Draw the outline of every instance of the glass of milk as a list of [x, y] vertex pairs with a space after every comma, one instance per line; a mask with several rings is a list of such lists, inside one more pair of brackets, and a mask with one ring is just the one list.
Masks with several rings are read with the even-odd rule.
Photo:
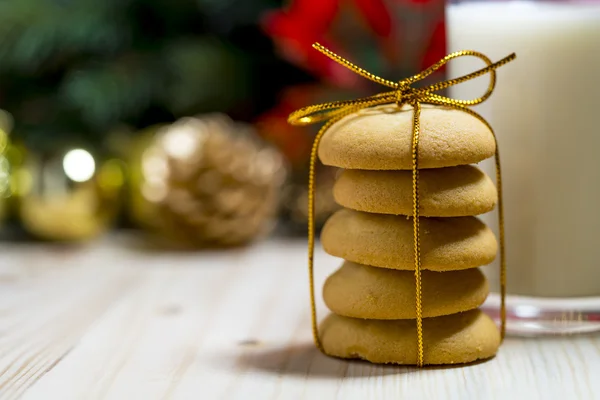
[[[600, 1], [461, 1], [450, 2], [446, 9], [448, 52], [470, 49], [482, 52], [495, 61], [513, 52], [517, 54], [516, 60], [498, 69], [498, 80], [495, 92], [486, 102], [474, 108], [492, 124], [498, 137], [502, 165], [506, 219], [508, 332], [515, 334], [575, 333], [600, 330]], [[462, 99], [478, 98], [486, 89], [489, 75], [453, 87], [449, 95]], [[483, 67], [481, 60], [463, 58], [449, 62], [449, 77], [456, 77]], [[498, 288], [498, 264], [484, 267], [493, 287]], [[497, 311], [499, 300], [493, 293], [486, 304], [487, 312]], [[497, 232], [497, 218], [494, 213], [481, 218]], [[490, 176], [494, 176], [493, 162], [480, 165]]]

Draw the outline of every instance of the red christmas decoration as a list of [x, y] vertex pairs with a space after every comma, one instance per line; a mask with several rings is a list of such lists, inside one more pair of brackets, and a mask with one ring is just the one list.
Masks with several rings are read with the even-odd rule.
[[312, 142], [312, 137], [305, 128], [301, 128], [288, 124], [287, 119], [290, 113], [306, 104], [310, 104], [316, 101], [318, 93], [322, 93], [323, 89], [317, 85], [307, 85], [287, 88], [282, 94], [281, 99], [277, 106], [262, 114], [255, 122], [258, 131], [263, 138], [275, 144], [286, 157], [293, 167], [303, 166], [309, 156]]
[[[436, 24], [426, 49], [420, 68], [422, 70], [430, 66], [442, 58], [446, 55], [446, 32], [445, 21], [442, 17]], [[438, 71], [445, 71], [445, 65]], [[414, 1], [421, 1], [419, 0], [411, 0]]]
[[[265, 31], [273, 38], [284, 58], [310, 71], [319, 77], [341, 87], [352, 87], [357, 85], [357, 79], [344, 68], [313, 50], [311, 46], [315, 42], [319, 42], [338, 54], [345, 55], [344, 38], [335, 36], [331, 31], [343, 6], [353, 6], [368, 31], [376, 41], [381, 54], [389, 65], [396, 65], [400, 57], [400, 49], [402, 45], [400, 38], [400, 18], [393, 18], [399, 6], [408, 3], [423, 9], [421, 13], [433, 12], [443, 10], [443, 2], [438, 0], [292, 0], [286, 10], [278, 10], [267, 14], [262, 22]], [[445, 53], [445, 29], [442, 11], [440, 18], [434, 25], [434, 29], [421, 62], [414, 67], [429, 66], [431, 61], [440, 59]], [[352, 56], [356, 60], [356, 53]]]

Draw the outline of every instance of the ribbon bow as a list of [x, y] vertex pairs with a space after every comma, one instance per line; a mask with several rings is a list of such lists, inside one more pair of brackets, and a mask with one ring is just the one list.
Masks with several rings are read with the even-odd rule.
[[[424, 366], [422, 315], [421, 265], [419, 229], [419, 171], [418, 154], [421, 104], [430, 104], [444, 106], [463, 111], [477, 118], [489, 128], [496, 142], [495, 158], [496, 170], [496, 181], [499, 199], [498, 204], [498, 218], [499, 222], [501, 303], [500, 307], [501, 325], [501, 337], [504, 338], [506, 327], [505, 297], [506, 289], [505, 243], [504, 234], [504, 214], [502, 196], [502, 183], [498, 144], [493, 130], [486, 120], [468, 107], [484, 102], [493, 92], [496, 82], [496, 69], [516, 58], [514, 53], [494, 63], [485, 55], [476, 51], [466, 50], [451, 53], [427, 69], [413, 76], [398, 82], [389, 81], [370, 73], [327, 49], [316, 42], [314, 48], [335, 61], [361, 76], [372, 81], [392, 89], [375, 95], [352, 100], [331, 102], [308, 106], [293, 112], [288, 118], [289, 124], [303, 126], [319, 122], [326, 121], [315, 137], [311, 151], [309, 175], [308, 208], [308, 262], [313, 336], [316, 345], [320, 351], [326, 354], [319, 337], [316, 312], [314, 282], [314, 247], [315, 237], [314, 230], [315, 220], [314, 216], [315, 202], [315, 168], [319, 143], [322, 137], [329, 127], [344, 117], [361, 109], [384, 104], [411, 105], [413, 109], [412, 156], [413, 224], [416, 296], [417, 366]], [[425, 78], [451, 60], [462, 56], [474, 56], [484, 61], [488, 66], [458, 78], [447, 80], [421, 88], [412, 88], [412, 84]], [[458, 100], [440, 95], [435, 92], [486, 74], [490, 73], [490, 80], [487, 90], [482, 96], [472, 100]]]

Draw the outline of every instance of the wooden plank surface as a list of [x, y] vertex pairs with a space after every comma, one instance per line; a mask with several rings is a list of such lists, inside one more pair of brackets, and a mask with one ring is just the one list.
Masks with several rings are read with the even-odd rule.
[[[229, 252], [173, 253], [140, 251], [125, 240], [112, 238], [83, 247], [63, 248], [44, 245], [8, 244], [0, 245], [0, 399], [144, 399], [512, 399], [600, 399], [600, 335], [539, 339], [508, 338], [496, 359], [464, 367], [415, 369], [336, 360], [320, 355], [311, 343], [304, 241], [273, 240]], [[317, 251], [317, 283], [318, 287], [340, 261]], [[320, 304], [320, 317], [326, 309]]]

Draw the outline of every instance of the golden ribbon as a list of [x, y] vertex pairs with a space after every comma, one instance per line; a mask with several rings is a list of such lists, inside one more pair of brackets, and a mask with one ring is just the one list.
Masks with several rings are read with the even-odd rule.
[[[314, 282], [314, 247], [315, 235], [314, 231], [315, 219], [314, 215], [315, 203], [315, 167], [320, 140], [329, 127], [342, 118], [361, 109], [378, 105], [395, 103], [399, 106], [406, 104], [413, 106], [412, 159], [413, 217], [416, 299], [417, 348], [418, 352], [417, 365], [424, 366], [422, 318], [421, 262], [419, 225], [419, 171], [418, 154], [421, 104], [430, 104], [444, 106], [463, 111], [477, 118], [489, 128], [496, 142], [495, 158], [496, 170], [496, 181], [499, 199], [498, 204], [498, 218], [499, 222], [501, 302], [500, 310], [501, 322], [501, 338], [505, 337], [506, 323], [505, 298], [506, 290], [505, 242], [504, 233], [504, 214], [502, 196], [502, 185], [500, 161], [497, 141], [494, 131], [486, 120], [468, 107], [484, 102], [493, 92], [496, 81], [496, 73], [495, 69], [515, 59], [514, 53], [494, 63], [485, 55], [476, 51], [466, 50], [451, 53], [432, 66], [413, 76], [398, 82], [389, 81], [370, 73], [332, 52], [316, 42], [314, 48], [358, 75], [392, 89], [375, 95], [352, 100], [331, 102], [308, 106], [291, 113], [288, 119], [289, 124], [302, 126], [319, 122], [326, 121], [317, 134], [313, 143], [310, 159], [308, 198], [308, 263], [313, 337], [316, 345], [320, 351], [326, 354], [319, 336], [316, 312]], [[486, 63], [486, 67], [461, 77], [444, 81], [421, 88], [412, 88], [412, 84], [425, 78], [451, 60], [462, 56], [471, 56], [478, 57]], [[490, 80], [487, 91], [480, 97], [472, 100], [458, 100], [436, 94], [435, 92], [486, 74], [490, 72]]]

